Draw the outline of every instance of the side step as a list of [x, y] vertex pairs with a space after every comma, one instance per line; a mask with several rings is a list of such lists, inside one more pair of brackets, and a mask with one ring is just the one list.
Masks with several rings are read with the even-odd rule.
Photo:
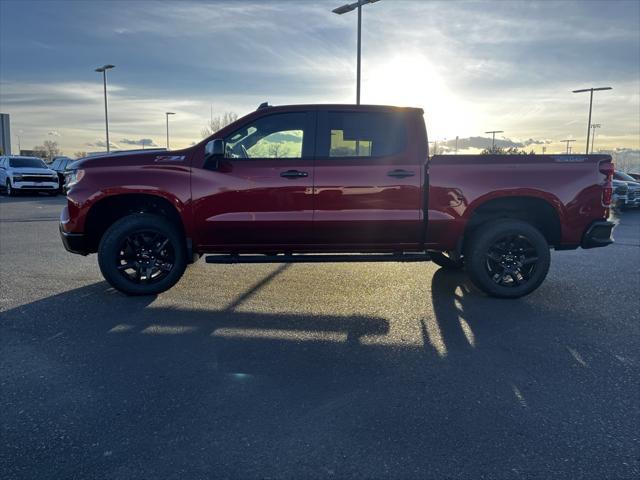
[[250, 254], [242, 255], [207, 255], [205, 258], [206, 263], [219, 264], [225, 264], [248, 263], [252, 264], [273, 263], [319, 263], [342, 262], [418, 262], [431, 260], [427, 252], [416, 252], [414, 253], [378, 254], [297, 254], [263, 255]]

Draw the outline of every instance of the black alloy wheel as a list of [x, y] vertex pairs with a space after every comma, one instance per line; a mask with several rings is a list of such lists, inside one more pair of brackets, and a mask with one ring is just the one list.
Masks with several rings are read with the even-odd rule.
[[536, 227], [524, 221], [512, 219], [500, 219], [485, 224], [472, 234], [465, 248], [465, 266], [471, 280], [480, 289], [489, 295], [502, 298], [517, 298], [528, 294], [538, 288], [547, 275], [550, 262], [549, 246], [546, 239]]
[[185, 270], [187, 261], [184, 235], [180, 227], [169, 221], [166, 217], [154, 214], [142, 213], [135, 213], [122, 218], [109, 227], [102, 237], [98, 249], [98, 260], [101, 271], [106, 280], [115, 288], [129, 295], [153, 295], [168, 290], [180, 279]]
[[507, 287], [515, 287], [524, 284], [530, 280], [535, 270], [538, 259], [536, 249], [525, 236], [518, 234], [510, 234], [496, 240], [489, 248], [485, 256], [486, 258], [485, 267], [487, 271], [494, 283]]
[[118, 254], [115, 260], [117, 270], [128, 280], [140, 284], [150, 284], [159, 282], [169, 274], [175, 265], [175, 250], [168, 237], [156, 231], [142, 230], [129, 234], [121, 243]]

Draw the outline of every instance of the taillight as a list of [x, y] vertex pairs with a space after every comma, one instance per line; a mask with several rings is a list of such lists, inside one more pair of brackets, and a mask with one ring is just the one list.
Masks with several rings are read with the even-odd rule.
[[599, 164], [599, 171], [607, 176], [606, 178], [602, 194], [602, 207], [610, 207], [612, 202], [613, 192], [613, 187], [612, 182], [615, 169], [614, 165], [609, 159], [608, 161], [604, 161]]

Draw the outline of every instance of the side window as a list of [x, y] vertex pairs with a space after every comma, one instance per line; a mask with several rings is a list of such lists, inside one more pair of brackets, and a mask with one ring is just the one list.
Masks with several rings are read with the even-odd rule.
[[58, 170], [59, 168], [60, 162], [61, 164], [61, 159], [57, 159], [52, 163], [53, 164], [49, 167], [54, 170]]
[[393, 155], [399, 153], [404, 149], [406, 141], [406, 130], [403, 115], [392, 112], [328, 112], [328, 128], [330, 136], [329, 147], [329, 157], [375, 157]]
[[308, 114], [304, 112], [298, 113], [287, 113], [268, 115], [260, 118], [242, 127], [228, 136], [225, 140], [227, 158], [301, 158], [305, 157], [303, 147], [307, 139], [305, 134]]

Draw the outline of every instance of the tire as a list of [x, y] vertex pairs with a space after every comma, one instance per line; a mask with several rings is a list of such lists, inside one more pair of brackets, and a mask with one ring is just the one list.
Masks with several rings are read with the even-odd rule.
[[439, 266], [448, 270], [461, 270], [464, 266], [464, 262], [463, 257], [455, 252], [448, 252], [430, 251], [429, 254], [430, 259]]
[[537, 289], [546, 277], [550, 263], [550, 253], [547, 241], [537, 228], [523, 221], [506, 219], [493, 221], [479, 228], [471, 237], [465, 251], [465, 266], [471, 280], [475, 286], [490, 296], [502, 298], [518, 298], [528, 294]]
[[16, 193], [14, 189], [13, 189], [11, 185], [10, 180], [7, 179], [5, 187], [5, 192], [6, 196], [11, 197], [16, 195]]
[[101, 272], [108, 283], [118, 290], [129, 295], [154, 295], [168, 290], [182, 277], [186, 267], [186, 252], [184, 239], [179, 229], [164, 217], [151, 214], [140, 213], [130, 215], [117, 221], [107, 229], [100, 242], [98, 249], [98, 261]]

